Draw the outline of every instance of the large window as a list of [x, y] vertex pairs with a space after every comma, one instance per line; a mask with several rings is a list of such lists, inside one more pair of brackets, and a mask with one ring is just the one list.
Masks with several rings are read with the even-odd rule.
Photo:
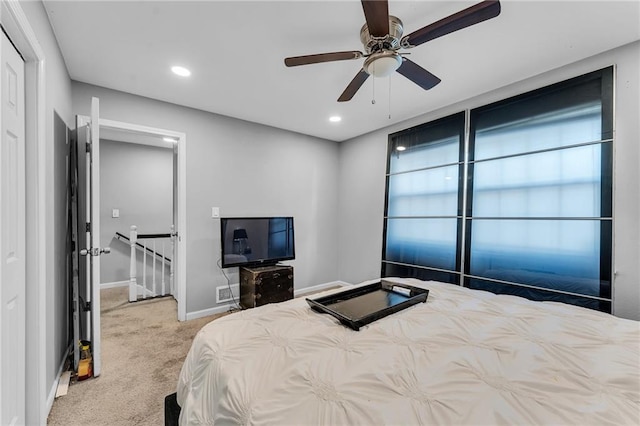
[[[387, 188], [382, 275], [434, 279], [499, 293], [515, 294], [537, 300], [555, 300], [611, 312], [612, 180], [612, 67], [470, 111], [467, 117], [462, 113], [391, 135], [389, 139]], [[464, 137], [465, 124], [469, 128], [467, 144]]]
[[452, 283], [459, 281], [460, 258], [460, 242], [458, 236], [461, 232], [463, 207], [459, 189], [462, 181], [464, 168], [464, 112], [456, 115], [390, 136], [387, 182], [387, 197], [383, 262], [383, 276], [409, 276], [426, 279], [435, 279]]

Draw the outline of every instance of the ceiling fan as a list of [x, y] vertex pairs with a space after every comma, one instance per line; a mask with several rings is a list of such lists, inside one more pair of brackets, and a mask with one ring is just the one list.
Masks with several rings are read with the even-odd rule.
[[366, 53], [359, 51], [345, 51], [289, 57], [284, 60], [286, 66], [290, 67], [309, 64], [365, 58], [363, 66], [338, 99], [338, 102], [350, 101], [371, 74], [375, 77], [387, 76], [396, 71], [427, 91], [439, 83], [440, 79], [403, 55], [399, 50], [412, 48], [434, 39], [498, 16], [501, 10], [500, 1], [483, 1], [415, 31], [403, 37], [403, 24], [400, 19], [388, 14], [388, 0], [361, 0], [366, 22], [360, 30], [360, 38]]

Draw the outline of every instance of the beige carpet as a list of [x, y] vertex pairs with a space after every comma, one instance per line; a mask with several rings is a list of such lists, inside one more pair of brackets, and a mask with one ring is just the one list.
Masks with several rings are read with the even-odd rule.
[[48, 425], [164, 425], [164, 396], [174, 392], [181, 366], [195, 335], [207, 322], [226, 314], [221, 314], [184, 322], [177, 322], [177, 303], [171, 298], [155, 299], [131, 304], [127, 302], [128, 288], [123, 287], [103, 290], [101, 294], [102, 350], [102, 373], [100, 377], [71, 384], [67, 395], [55, 400], [48, 419]]

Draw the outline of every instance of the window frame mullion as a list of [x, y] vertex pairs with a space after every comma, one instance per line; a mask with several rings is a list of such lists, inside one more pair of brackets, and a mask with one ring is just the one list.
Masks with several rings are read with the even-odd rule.
[[459, 193], [462, 198], [461, 224], [460, 234], [458, 237], [460, 247], [458, 252], [460, 257], [459, 270], [459, 274], [460, 280], [458, 286], [464, 286], [465, 275], [465, 268], [467, 256], [467, 246], [468, 242], [467, 233], [467, 217], [469, 214], [467, 211], [469, 202], [468, 197], [469, 172], [470, 156], [470, 148], [471, 122], [470, 117], [471, 113], [470, 109], [465, 109], [464, 137], [463, 160], [463, 176], [462, 187], [458, 186]]

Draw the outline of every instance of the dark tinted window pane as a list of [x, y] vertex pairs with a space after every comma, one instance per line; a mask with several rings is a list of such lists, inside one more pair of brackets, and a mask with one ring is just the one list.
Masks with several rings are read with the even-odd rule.
[[602, 118], [601, 83], [600, 79], [594, 79], [588, 82], [558, 89], [549, 88], [535, 95], [527, 95], [476, 110], [472, 114], [472, 126], [475, 130], [474, 137], [475, 150], [473, 159], [477, 160], [595, 141], [602, 139]]
[[611, 301], [604, 301], [549, 291], [499, 283], [471, 278], [465, 278], [465, 286], [472, 289], [483, 290], [498, 294], [506, 294], [523, 297], [531, 300], [540, 301], [552, 301], [565, 303], [579, 306], [604, 312], [611, 313]]
[[[414, 146], [408, 146], [397, 144], [393, 149], [396, 151], [391, 155], [390, 162], [390, 173], [395, 173], [454, 163], [459, 162], [459, 137], [457, 136], [426, 144], [422, 144]], [[398, 146], [405, 147], [404, 151], [397, 151]]]
[[487, 161], [476, 163], [473, 168], [473, 217], [600, 217], [601, 212], [602, 144], [596, 144], [573, 148]]
[[411, 267], [400, 265], [391, 264], [383, 262], [382, 267], [382, 277], [391, 277], [414, 278], [425, 280], [431, 280], [455, 284], [459, 284], [459, 274], [455, 273], [450, 273], [414, 267]]
[[388, 216], [456, 216], [458, 208], [458, 173], [459, 165], [451, 166], [412, 172], [389, 176], [388, 187]]
[[600, 267], [601, 251], [600, 237], [602, 225], [610, 229], [610, 224], [599, 220], [485, 220], [475, 219], [472, 224], [469, 274], [477, 276], [509, 281], [593, 296], [601, 296], [601, 271]]
[[456, 251], [458, 219], [439, 219], [433, 218], [425, 219], [409, 218], [395, 219], [389, 218], [387, 222], [386, 247], [385, 260], [450, 270], [456, 270]]
[[[460, 113], [431, 122], [391, 135], [390, 136], [388, 151], [389, 160], [388, 167], [388, 172], [392, 174], [400, 172], [454, 163], [462, 161], [461, 154], [461, 142], [464, 135], [464, 113]], [[398, 147], [405, 150], [400, 151]]]

